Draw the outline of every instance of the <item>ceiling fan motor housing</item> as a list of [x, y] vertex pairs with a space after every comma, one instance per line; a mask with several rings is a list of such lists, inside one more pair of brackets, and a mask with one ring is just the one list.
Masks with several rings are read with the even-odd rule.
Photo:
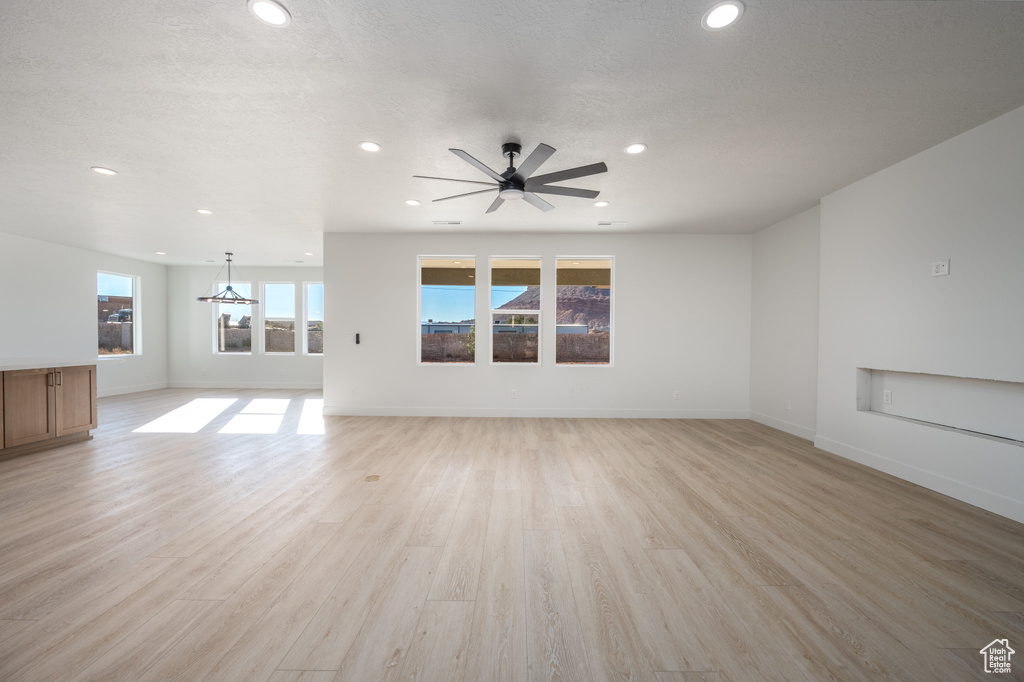
[[522, 199], [525, 193], [524, 184], [521, 180], [520, 182], [514, 175], [499, 184], [499, 196], [503, 199], [510, 200]]

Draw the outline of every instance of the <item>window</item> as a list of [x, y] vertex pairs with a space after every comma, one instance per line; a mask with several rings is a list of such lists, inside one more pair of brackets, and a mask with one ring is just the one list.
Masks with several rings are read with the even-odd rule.
[[573, 258], [556, 260], [557, 279], [556, 296], [556, 364], [591, 365], [609, 365], [611, 356], [611, 259]]
[[420, 363], [444, 363], [467, 364], [475, 362], [476, 333], [475, 328], [475, 259], [471, 257], [419, 257], [420, 283]]
[[98, 356], [135, 354], [136, 350], [134, 323], [136, 308], [134, 300], [136, 287], [135, 277], [103, 272], [98, 272], [97, 279], [98, 323]]
[[539, 258], [527, 259], [509, 259], [491, 259], [491, 293], [490, 297], [491, 319], [492, 363], [539, 363], [540, 295], [541, 262]]
[[[218, 303], [216, 307], [217, 323], [217, 335], [216, 346], [217, 352], [227, 354], [250, 354], [252, 349], [251, 323], [252, 313], [252, 304], [236, 304]], [[231, 285], [234, 291], [244, 298], [250, 299], [252, 295], [250, 283], [234, 281]], [[225, 282], [221, 282], [217, 284], [217, 291], [222, 291], [229, 285]]]
[[263, 305], [265, 333], [264, 353], [295, 353], [295, 283], [265, 283], [264, 288], [264, 296]]
[[307, 283], [305, 301], [306, 339], [306, 354], [322, 355], [323, 351], [324, 316], [324, 283]]

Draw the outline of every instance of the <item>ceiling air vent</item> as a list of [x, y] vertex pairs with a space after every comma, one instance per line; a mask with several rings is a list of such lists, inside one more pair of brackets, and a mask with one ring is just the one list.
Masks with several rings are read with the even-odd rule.
[[603, 227], [623, 227], [629, 224], [625, 221], [599, 221], [596, 225]]
[[435, 220], [431, 223], [436, 226], [448, 226], [461, 225], [461, 221], [451, 221], [439, 220]]

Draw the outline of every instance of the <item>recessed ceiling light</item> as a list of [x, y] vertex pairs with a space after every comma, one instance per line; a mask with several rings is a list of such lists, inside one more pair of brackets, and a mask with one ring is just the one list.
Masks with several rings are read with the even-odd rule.
[[606, 201], [599, 201], [594, 203], [594, 206], [600, 208], [607, 207], [610, 203]]
[[160, 251], [154, 251], [155, 255], [166, 255], [166, 252]]
[[646, 150], [647, 146], [641, 143], [635, 143], [631, 144], [624, 149], [625, 152], [631, 154], [638, 154]]
[[381, 150], [381, 145], [373, 142], [365, 141], [358, 146], [365, 151], [372, 152], [377, 152]]
[[211, 215], [213, 211], [206, 209], [196, 209], [196, 212], [200, 214], [207, 215]]
[[312, 256], [315, 254], [311, 252], [304, 252], [304, 255], [307, 256]]
[[269, 25], [276, 27], [284, 27], [289, 25], [291, 21], [291, 17], [288, 11], [279, 3], [274, 0], [248, 0], [247, 4], [249, 9], [252, 14]]
[[405, 203], [410, 206], [417, 206], [421, 204], [420, 200], [410, 199], [405, 201]]
[[701, 22], [702, 27], [708, 31], [720, 31], [734, 24], [744, 12], [744, 4], [738, 0], [726, 0], [716, 4], [707, 11], [703, 16]]
[[105, 175], [116, 175], [118, 171], [102, 167], [94, 166], [90, 168], [96, 172]]

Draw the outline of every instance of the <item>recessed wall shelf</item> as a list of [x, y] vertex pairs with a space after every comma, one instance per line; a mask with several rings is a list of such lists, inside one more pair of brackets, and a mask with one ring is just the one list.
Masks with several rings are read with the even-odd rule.
[[1024, 383], [1019, 382], [864, 368], [857, 368], [857, 409], [971, 435], [994, 439], [1024, 447]]

